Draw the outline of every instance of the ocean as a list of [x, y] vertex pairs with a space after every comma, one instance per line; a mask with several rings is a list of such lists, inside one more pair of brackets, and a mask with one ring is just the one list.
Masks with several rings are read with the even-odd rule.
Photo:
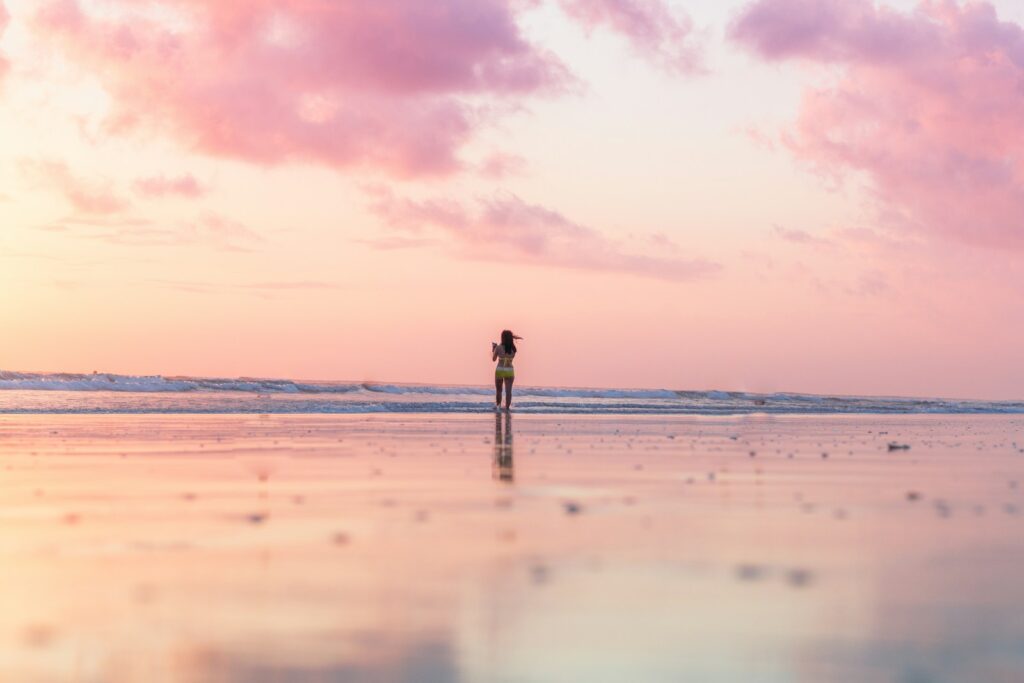
[[[263, 414], [482, 413], [494, 411], [492, 387], [346, 382], [309, 382], [278, 379], [135, 376], [108, 374], [43, 373], [0, 371], [0, 414]], [[1024, 401], [1002, 401], [826, 395], [659, 389], [603, 389], [515, 386], [513, 410], [520, 413], [696, 415], [801, 414], [1024, 414]]]

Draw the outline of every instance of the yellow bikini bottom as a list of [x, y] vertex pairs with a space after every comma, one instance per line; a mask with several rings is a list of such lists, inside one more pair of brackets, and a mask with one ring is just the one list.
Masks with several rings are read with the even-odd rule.
[[496, 379], [509, 379], [514, 378], [514, 368], [510, 367], [500, 367], [500, 366], [496, 368], [495, 375]]

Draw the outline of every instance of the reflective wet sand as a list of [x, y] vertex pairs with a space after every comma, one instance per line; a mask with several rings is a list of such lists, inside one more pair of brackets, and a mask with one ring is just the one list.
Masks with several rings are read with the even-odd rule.
[[1024, 419], [1017, 417], [752, 417], [743, 419], [545, 416], [6, 416], [0, 422], [0, 681], [895, 681], [1024, 681]]

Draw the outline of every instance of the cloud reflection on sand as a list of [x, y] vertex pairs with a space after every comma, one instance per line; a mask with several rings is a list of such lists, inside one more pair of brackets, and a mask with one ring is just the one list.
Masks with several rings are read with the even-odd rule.
[[[1024, 460], [1015, 444], [1021, 418], [896, 416], [701, 418], [499, 415], [492, 416], [1, 416], [0, 539], [0, 679], [24, 681], [594, 681], [1016, 680], [1024, 670], [1019, 651], [1024, 590], [1019, 587], [1019, 481], [1024, 480]], [[889, 452], [892, 439], [911, 445], [910, 451]]]

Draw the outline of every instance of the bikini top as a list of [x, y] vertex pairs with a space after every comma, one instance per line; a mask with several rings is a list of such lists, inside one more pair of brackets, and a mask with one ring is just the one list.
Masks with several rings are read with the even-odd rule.
[[511, 354], [506, 354], [501, 346], [499, 344], [498, 359], [498, 367], [512, 367], [512, 363], [515, 355], [515, 351]]

